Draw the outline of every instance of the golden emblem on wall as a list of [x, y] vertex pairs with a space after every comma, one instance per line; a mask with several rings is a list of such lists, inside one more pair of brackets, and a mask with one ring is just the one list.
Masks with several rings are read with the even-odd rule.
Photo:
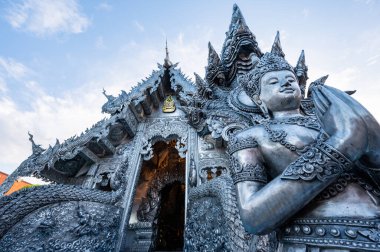
[[162, 111], [165, 113], [170, 113], [175, 111], [176, 109], [175, 105], [174, 100], [170, 94], [165, 100], [163, 106]]

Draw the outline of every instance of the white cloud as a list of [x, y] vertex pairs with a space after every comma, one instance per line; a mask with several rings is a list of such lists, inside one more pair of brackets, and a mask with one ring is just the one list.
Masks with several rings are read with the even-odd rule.
[[111, 11], [113, 8], [111, 4], [110, 6], [110, 4], [106, 2], [103, 2], [99, 4], [96, 8], [96, 9], [104, 11]]
[[0, 75], [5, 75], [2, 77], [10, 77], [14, 79], [18, 80], [22, 78], [27, 74], [30, 74], [31, 72], [25, 65], [11, 58], [6, 58], [0, 57]]
[[80, 33], [86, 30], [90, 23], [90, 21], [80, 10], [77, 0], [59, 0], [55, 1], [49, 0], [24, 0], [20, 3], [12, 3], [10, 8], [7, 11], [6, 20], [10, 23], [13, 28], [33, 33], [39, 36], [50, 35], [58, 33]]
[[28, 75], [33, 75], [34, 73], [28, 67], [12, 58], [8, 58], [0, 57], [0, 95], [4, 95], [8, 92], [8, 88], [10, 87], [7, 82], [10, 81], [21, 81]]
[[[3, 143], [0, 147], [0, 152], [5, 154], [0, 156], [0, 170], [9, 173], [13, 171], [19, 164], [31, 154], [31, 146], [28, 140], [27, 132], [29, 131], [35, 135], [35, 141], [46, 148], [50, 144], [54, 144], [55, 138], [59, 138], [61, 141], [81, 132], [87, 127], [89, 127], [105, 116], [100, 113], [100, 108], [104, 101], [101, 95], [100, 89], [98, 89], [84, 85], [73, 90], [68, 90], [59, 97], [55, 97], [50, 95], [42, 88], [38, 82], [34, 80], [36, 74], [22, 63], [12, 59], [5, 59], [0, 56], [0, 137]], [[28, 102], [28, 109], [23, 109], [18, 106], [18, 94], [13, 94], [7, 91], [6, 80], [16, 81], [24, 86], [24, 91], [29, 93], [31, 98]]]
[[328, 81], [330, 83], [339, 83], [341, 89], [346, 89], [348, 90], [357, 89], [357, 81], [361, 75], [360, 71], [357, 67], [351, 66], [339, 71], [335, 72], [330, 75]]
[[367, 5], [371, 5], [375, 3], [375, 0], [355, 0], [355, 2], [362, 3]]
[[136, 28], [141, 32], [144, 32], [145, 30], [144, 26], [136, 20], [133, 22], [133, 23]]
[[104, 43], [104, 38], [102, 36], [98, 36], [100, 37], [97, 37], [95, 43], [95, 47], [98, 49], [106, 49], [106, 47]]
[[367, 66], [370, 66], [376, 64], [380, 58], [380, 54], [372, 56], [369, 58], [368, 58], [367, 62]]
[[0, 76], [0, 94], [3, 93], [7, 92], [8, 88], [7, 89], [7, 85], [4, 79]]
[[34, 99], [30, 101], [30, 107], [27, 111], [20, 109], [12, 98], [6, 96], [0, 97], [0, 129], [3, 144], [0, 147], [0, 151], [7, 154], [0, 156], [0, 170], [10, 171], [16, 168], [24, 159], [31, 154], [31, 147], [28, 141], [27, 132], [29, 131], [35, 135], [35, 141], [46, 148], [50, 144], [54, 144], [55, 138], [59, 138], [61, 141], [81, 132], [87, 127], [89, 127], [105, 116], [100, 114], [100, 107], [104, 101], [101, 97], [100, 91], [82, 87], [76, 90], [70, 90], [64, 94], [61, 98], [51, 96], [47, 94], [41, 89], [37, 83], [33, 83], [29, 87], [29, 91], [33, 93]]

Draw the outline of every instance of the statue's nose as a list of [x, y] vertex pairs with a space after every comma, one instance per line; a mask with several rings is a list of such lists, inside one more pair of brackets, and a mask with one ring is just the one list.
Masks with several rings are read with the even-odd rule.
[[285, 80], [282, 84], [281, 86], [287, 87], [285, 86], [291, 86], [291, 83], [287, 80]]

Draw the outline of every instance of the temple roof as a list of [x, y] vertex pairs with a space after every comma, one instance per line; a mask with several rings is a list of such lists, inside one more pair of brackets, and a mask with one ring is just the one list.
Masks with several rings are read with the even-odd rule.
[[[150, 115], [154, 109], [159, 108], [160, 104], [165, 98], [167, 94], [177, 95], [192, 93], [196, 92], [196, 85], [177, 67], [178, 63], [172, 64], [169, 58], [167, 47], [166, 48], [166, 56], [163, 65], [157, 63], [158, 69], [152, 71], [150, 75], [132, 88], [130, 92], [122, 91], [117, 97], [107, 94], [104, 89], [103, 94], [107, 97], [107, 101], [102, 107], [102, 112], [110, 114], [110, 116], [99, 121], [85, 131], [66, 140], [61, 143], [57, 140], [54, 146], [49, 146], [46, 150], [34, 142], [33, 135], [29, 134], [29, 139], [32, 144], [33, 153], [24, 161], [21, 164], [12, 175], [12, 179], [16, 179], [20, 176], [28, 176], [33, 175], [49, 181], [54, 181], [62, 183], [75, 183], [76, 178], [87, 172], [91, 164], [98, 163], [100, 159], [112, 155], [117, 151], [117, 147], [123, 139], [133, 138], [136, 132], [138, 124], [146, 116]], [[4, 185], [0, 190], [0, 193], [8, 185]]]

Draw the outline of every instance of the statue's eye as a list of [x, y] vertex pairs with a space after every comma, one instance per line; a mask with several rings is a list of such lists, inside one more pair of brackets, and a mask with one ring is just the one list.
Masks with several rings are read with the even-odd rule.
[[269, 79], [268, 83], [270, 84], [274, 84], [278, 83], [278, 79], [276, 78], [273, 78]]
[[291, 83], [295, 81], [294, 78], [288, 78], [288, 82], [292, 82]]

